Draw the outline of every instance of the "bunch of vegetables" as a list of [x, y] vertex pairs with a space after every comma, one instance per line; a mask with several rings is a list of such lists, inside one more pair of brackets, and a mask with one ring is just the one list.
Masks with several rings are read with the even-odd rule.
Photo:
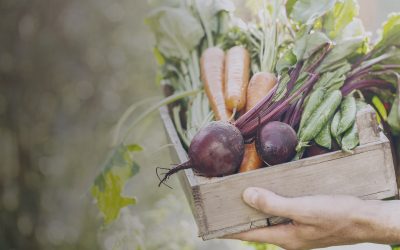
[[165, 173], [163, 183], [170, 175], [182, 169], [193, 168], [196, 173], [208, 177], [223, 176], [298, 159], [339, 149], [350, 153], [359, 143], [356, 115], [369, 102], [376, 106], [384, 127], [391, 133], [399, 133], [399, 79], [400, 15], [392, 14], [384, 25], [380, 40], [372, 46], [361, 22], [357, 17], [358, 6], [355, 0], [293, 1], [277, 1], [271, 3], [263, 0], [260, 10], [260, 20], [256, 23], [236, 27], [232, 21], [230, 28], [217, 45], [209, 43], [207, 49], [200, 43], [197, 50], [202, 53], [200, 63], [201, 81], [210, 105], [215, 121], [203, 126], [191, 140], [188, 148], [189, 160]]
[[[182, 143], [188, 148], [189, 161], [168, 170], [160, 184], [172, 174], [184, 169], [193, 168], [197, 174], [209, 177], [223, 176], [278, 164], [340, 149], [350, 153], [359, 143], [356, 119], [357, 111], [370, 104], [376, 109], [381, 124], [388, 136], [396, 139], [400, 132], [400, 14], [392, 14], [383, 26], [378, 40], [372, 43], [359, 18], [357, 0], [286, 0], [260, 1], [258, 20], [247, 23], [234, 16], [234, 5], [228, 0], [177, 0], [159, 1], [153, 0], [154, 9], [146, 21], [157, 39], [154, 53], [159, 65], [158, 81], [163, 87], [168, 97], [145, 112], [131, 125], [131, 129], [142, 117], [167, 103]], [[115, 141], [117, 146], [105, 169], [97, 178], [93, 193], [100, 203], [103, 196], [99, 190], [110, 184], [112, 165], [127, 166], [131, 164], [130, 149], [140, 150], [139, 146], [127, 145], [120, 141], [118, 132]], [[121, 197], [121, 207], [130, 203]], [[115, 159], [126, 159], [121, 162], [115, 164]], [[102, 203], [105, 211], [110, 211]], [[119, 125], [125, 120], [125, 114]]]

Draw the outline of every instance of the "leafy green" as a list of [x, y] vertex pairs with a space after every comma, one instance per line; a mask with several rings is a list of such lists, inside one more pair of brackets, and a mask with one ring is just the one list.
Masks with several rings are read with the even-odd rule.
[[235, 9], [235, 5], [229, 0], [195, 0], [196, 6], [197, 6], [197, 10], [200, 14], [203, 25], [208, 27], [214, 32], [218, 32], [219, 28], [219, 23], [218, 16], [221, 12], [232, 13]]
[[281, 72], [291, 67], [296, 64], [297, 60], [297, 58], [295, 54], [294, 54], [292, 50], [289, 50], [285, 52], [282, 57], [278, 59], [276, 66], [276, 71], [279, 73], [283, 73]]
[[365, 33], [365, 29], [361, 20], [357, 18], [353, 18], [355, 19], [350, 23], [342, 30], [338, 33], [336, 39], [334, 40], [340, 41], [338, 40], [343, 40], [347, 38], [352, 37], [365, 36], [366, 32]]
[[400, 13], [396, 13], [390, 15], [388, 20], [384, 23], [382, 31], [381, 38], [374, 48], [373, 49], [371, 53], [375, 56], [378, 56], [384, 53], [386, 49], [392, 46], [395, 46], [400, 47]]
[[343, 85], [346, 78], [346, 73], [347, 73], [351, 70], [351, 66], [350, 64], [346, 62], [343, 66], [339, 68], [334, 71], [328, 72], [322, 75], [318, 82], [315, 84], [314, 89], [323, 88], [327, 90], [339, 89]]
[[190, 57], [189, 51], [193, 51], [200, 42], [204, 35], [202, 27], [198, 20], [193, 16], [189, 10], [181, 8], [161, 7], [160, 8], [153, 10], [145, 21], [146, 23], [152, 30], [155, 35], [156, 41], [156, 46], [160, 52], [162, 54], [167, 57], [186, 60]]
[[400, 119], [398, 103], [399, 103], [399, 97], [397, 97], [393, 103], [392, 108], [389, 114], [388, 119], [387, 121], [391, 128], [394, 135], [399, 135], [400, 133]]
[[104, 217], [104, 222], [106, 225], [118, 218], [120, 210], [124, 207], [130, 205], [134, 205], [137, 200], [133, 197], [126, 197], [122, 195], [123, 189], [128, 179], [135, 175], [139, 172], [139, 166], [133, 159], [130, 152], [138, 152], [142, 150], [140, 146], [136, 144], [125, 146], [121, 144], [115, 148], [106, 163], [101, 173], [96, 178], [91, 188], [91, 195], [95, 198], [98, 207]]
[[296, 0], [287, 0], [285, 7], [286, 7], [286, 12], [288, 16], [290, 16], [293, 10], [293, 8], [295, 4], [298, 1]]
[[318, 31], [310, 34], [306, 34], [299, 39], [295, 42], [293, 52], [297, 59], [297, 61], [305, 60], [307, 59], [326, 44], [330, 43], [330, 39], [323, 33]]
[[317, 1], [313, 0], [297, 0], [293, 5], [293, 1], [290, 1], [286, 7], [289, 8], [291, 18], [295, 21], [306, 24], [313, 24], [315, 20], [322, 16], [327, 12], [333, 8], [336, 0], [321, 0]]
[[229, 13], [234, 11], [235, 7], [233, 3], [229, 0], [194, 0], [194, 6], [199, 17], [205, 32], [208, 42], [208, 47], [214, 46], [214, 36], [219, 37], [220, 33], [224, 33], [227, 25], [224, 23], [228, 20], [224, 17], [227, 17], [222, 13]]
[[347, 58], [349, 58], [357, 54], [358, 53], [360, 53], [360, 48], [361, 50], [364, 45], [365, 39], [365, 37], [361, 36], [362, 37], [357, 37], [348, 39], [341, 41], [335, 46], [333, 48], [321, 64], [318, 69], [319, 72], [323, 73], [331, 70], [333, 65]]
[[323, 28], [326, 33], [331, 39], [335, 39], [339, 35], [341, 34], [344, 29], [348, 26], [359, 13], [359, 8], [358, 4], [356, 0], [344, 0], [340, 1], [337, 1], [333, 9], [323, 16]]

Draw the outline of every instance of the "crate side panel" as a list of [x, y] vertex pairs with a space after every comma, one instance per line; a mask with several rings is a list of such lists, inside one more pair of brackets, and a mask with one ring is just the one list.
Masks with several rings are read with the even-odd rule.
[[248, 223], [262, 219], [267, 216], [245, 205], [241, 199], [241, 194], [246, 187], [253, 186], [261, 187], [269, 189], [281, 195], [291, 197], [319, 194], [344, 194], [362, 197], [369, 195], [375, 198], [388, 198], [376, 196], [389, 193], [393, 186], [387, 186], [390, 182], [385, 172], [385, 154], [383, 148], [353, 155], [347, 157], [305, 166], [276, 169], [269, 174], [267, 170], [261, 175], [249, 175], [244, 178], [239, 179], [235, 178], [229, 179], [225, 179], [224, 181], [201, 186], [201, 191], [203, 199], [204, 211], [208, 221], [208, 231], [213, 231], [225, 228]]
[[[207, 220], [204, 214], [204, 212], [201, 193], [200, 193], [198, 188], [197, 181], [191, 169], [187, 169], [178, 173], [179, 180], [189, 204], [193, 215], [199, 230], [199, 234], [202, 234], [207, 231]], [[164, 125], [167, 134], [171, 142], [174, 146], [175, 150], [171, 150], [171, 155], [172, 159], [176, 161], [181, 163], [187, 161], [188, 157], [186, 152], [183, 147], [177, 133], [166, 107], [161, 107], [160, 112]]]

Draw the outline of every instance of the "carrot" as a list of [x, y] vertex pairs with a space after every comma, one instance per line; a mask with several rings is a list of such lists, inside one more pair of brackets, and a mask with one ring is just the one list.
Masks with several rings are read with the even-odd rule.
[[246, 111], [248, 111], [254, 107], [259, 101], [267, 95], [272, 88], [276, 85], [277, 81], [277, 79], [275, 75], [267, 72], [260, 72], [253, 75], [248, 86], [247, 93]]
[[225, 54], [223, 50], [217, 47], [213, 47], [205, 50], [202, 55], [200, 64], [201, 70], [201, 76], [205, 91], [216, 120], [220, 120], [227, 121], [231, 118], [232, 114], [227, 108], [225, 103], [224, 94], [224, 74]]
[[[267, 72], [260, 72], [253, 75], [247, 89], [247, 96], [246, 111], [248, 111], [254, 107], [261, 99], [267, 95], [272, 88], [276, 85], [277, 81], [275, 75]], [[245, 150], [243, 160], [239, 170], [239, 172], [245, 172], [256, 169], [260, 168], [263, 164], [263, 162], [256, 151], [255, 142], [245, 145]]]
[[250, 56], [248, 51], [245, 48], [238, 46], [233, 47], [227, 52], [225, 68], [225, 100], [227, 108], [232, 111], [239, 111], [245, 108], [246, 103], [246, 99], [247, 87], [249, 82], [250, 72]]

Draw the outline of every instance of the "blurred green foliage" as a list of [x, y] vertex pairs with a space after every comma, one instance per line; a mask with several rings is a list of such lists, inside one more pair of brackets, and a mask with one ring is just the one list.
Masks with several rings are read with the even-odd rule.
[[[139, 125], [131, 139], [144, 147], [143, 154], [134, 159], [142, 166], [140, 174], [132, 179], [124, 189], [127, 196], [135, 195], [138, 201], [137, 205], [124, 209], [120, 218], [106, 229], [101, 229], [101, 220], [89, 194], [89, 187], [100, 170], [99, 166], [106, 158], [113, 129], [119, 118], [129, 105], [151, 96], [162, 95], [156, 83], [156, 63], [152, 53], [153, 37], [143, 21], [150, 8], [144, 0], [0, 0], [0, 224], [0, 249], [189, 249], [254, 249], [238, 242], [216, 240], [205, 243], [196, 237], [196, 226], [175, 177], [170, 181], [174, 189], [158, 188], [155, 167], [172, 163], [168, 150], [161, 123], [156, 116], [149, 117]], [[398, 2], [392, 1], [362, 0], [361, 13], [373, 29], [385, 18], [387, 12], [399, 10]], [[250, 17], [243, 7], [238, 9], [245, 16]], [[133, 117], [144, 110], [139, 109]]]

